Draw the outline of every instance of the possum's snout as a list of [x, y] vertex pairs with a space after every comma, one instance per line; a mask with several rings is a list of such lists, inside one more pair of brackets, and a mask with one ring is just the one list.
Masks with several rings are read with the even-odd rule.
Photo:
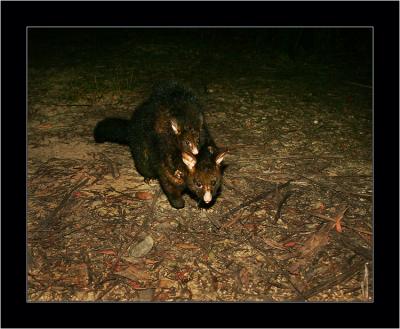
[[197, 155], [199, 153], [198, 149], [195, 145], [191, 143], [190, 145], [192, 154]]
[[206, 191], [206, 193], [204, 195], [203, 199], [205, 203], [207, 203], [211, 202], [212, 198], [212, 195], [210, 191]]

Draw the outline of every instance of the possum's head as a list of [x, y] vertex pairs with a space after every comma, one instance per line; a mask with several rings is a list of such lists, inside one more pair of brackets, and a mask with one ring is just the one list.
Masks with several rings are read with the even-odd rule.
[[221, 164], [228, 150], [218, 148], [211, 146], [203, 146], [197, 158], [193, 154], [186, 152], [182, 152], [182, 160], [188, 169], [187, 184], [189, 190], [195, 194], [198, 198], [202, 200], [207, 204], [211, 202], [217, 193], [221, 185], [222, 177]]
[[177, 137], [178, 142], [180, 150], [184, 152], [189, 152], [196, 156], [199, 152], [200, 142], [200, 135], [203, 123], [202, 116], [200, 116], [199, 119], [194, 122], [188, 123], [181, 123], [177, 121], [179, 120], [173, 119], [171, 121], [171, 126], [174, 133]]

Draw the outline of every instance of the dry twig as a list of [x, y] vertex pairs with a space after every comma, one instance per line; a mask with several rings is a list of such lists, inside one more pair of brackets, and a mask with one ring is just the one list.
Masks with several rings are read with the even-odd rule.
[[71, 190], [67, 193], [66, 194], [60, 203], [45, 220], [41, 223], [39, 228], [43, 229], [44, 228], [48, 227], [52, 222], [55, 217], [65, 206], [69, 200], [73, 193], [86, 184], [89, 180], [89, 178], [87, 178], [82, 180], [73, 186]]
[[[335, 222], [336, 224], [336, 219], [331, 218], [327, 216], [322, 215], [314, 212], [306, 212], [309, 214], [315, 217], [323, 219], [328, 221]], [[373, 233], [365, 230], [352, 227], [350, 225], [344, 224], [342, 223], [341, 225], [345, 227], [353, 230], [358, 232], [370, 235]]]
[[222, 220], [226, 220], [227, 219], [233, 214], [239, 210], [252, 204], [266, 198], [271, 194], [275, 192], [280, 189], [284, 188], [290, 184], [291, 180], [281, 184], [274, 188], [263, 192], [248, 200], [242, 203], [238, 206], [228, 211], [222, 216]]
[[291, 192], [287, 192], [282, 198], [279, 203], [278, 206], [276, 214], [274, 219], [274, 223], [278, 223], [277, 222], [281, 215], [281, 210], [283, 205], [291, 195], [293, 193]]
[[343, 283], [352, 277], [363, 269], [364, 262], [358, 262], [352, 266], [345, 272], [341, 274], [327, 280], [308, 290], [302, 293], [306, 300], [313, 296], [318, 294], [319, 293], [331, 288], [339, 284]]

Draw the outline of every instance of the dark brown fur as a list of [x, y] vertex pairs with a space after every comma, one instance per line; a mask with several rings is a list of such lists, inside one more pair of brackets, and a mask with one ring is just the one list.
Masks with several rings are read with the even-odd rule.
[[201, 200], [207, 204], [209, 204], [213, 201], [221, 186], [222, 182], [222, 162], [225, 156], [228, 151], [225, 149], [219, 149], [215, 146], [207, 145], [202, 147], [197, 158], [191, 154], [186, 152], [182, 152], [182, 160], [185, 164], [187, 168], [186, 187], [200, 200]]
[[185, 205], [181, 196], [186, 187], [187, 169], [181, 158], [182, 151], [197, 154], [201, 147], [211, 139], [204, 121], [202, 109], [198, 101], [190, 91], [172, 82], [168, 82], [160, 85], [154, 89], [152, 95], [133, 112], [131, 121], [114, 118], [106, 118], [98, 123], [94, 131], [95, 140], [99, 142], [110, 141], [129, 145], [137, 170], [146, 180], [154, 178], [158, 179], [172, 206], [176, 208], [181, 208]]

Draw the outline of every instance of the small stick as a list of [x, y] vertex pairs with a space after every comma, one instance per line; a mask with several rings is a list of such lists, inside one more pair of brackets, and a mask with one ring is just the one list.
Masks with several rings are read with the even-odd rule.
[[63, 234], [62, 235], [63, 238], [74, 233], [84, 229], [90, 226], [92, 226], [96, 223], [90, 223], [88, 224], [75, 229], [70, 230], [70, 231]]
[[282, 156], [268, 157], [268, 159], [273, 159], [271, 160], [278, 159], [319, 159], [321, 158], [326, 159], [343, 159], [344, 157], [345, 156], [335, 155], [319, 155], [301, 156], [294, 155], [290, 156]]
[[356, 273], [360, 272], [363, 267], [364, 263], [363, 262], [359, 262], [352, 266], [350, 269], [343, 273], [339, 275], [325, 281], [312, 288], [307, 291], [303, 291], [303, 296], [307, 299], [321, 292], [331, 288], [341, 283], [343, 283], [347, 280], [354, 276]]
[[[150, 206], [150, 215], [145, 218], [141, 227], [141, 231], [142, 231], [146, 230], [150, 222], [150, 221], [154, 219], [155, 207], [157, 201], [161, 194], [161, 189], [160, 187], [154, 197]], [[135, 238], [139, 235], [137, 234], [136, 233]]]
[[81, 250], [81, 256], [83, 260], [87, 267], [88, 277], [88, 285], [91, 285], [93, 281], [93, 278], [91, 264], [90, 258], [87, 252], [85, 252], [82, 248]]
[[255, 249], [258, 250], [268, 258], [270, 262], [271, 262], [276, 266], [279, 268], [281, 274], [285, 276], [288, 282], [292, 287], [296, 293], [297, 295], [297, 299], [303, 300], [307, 299], [306, 295], [301, 291], [297, 287], [292, 281], [290, 277], [290, 274], [282, 267], [278, 261], [277, 261], [272, 257], [268, 257], [268, 253], [261, 247], [252, 240], [254, 239], [249, 239], [248, 243]]
[[362, 295], [365, 300], [369, 300], [369, 291], [368, 287], [369, 287], [368, 281], [369, 283], [369, 278], [368, 263], [365, 263], [364, 268], [364, 277], [362, 282], [361, 283], [361, 287]]
[[115, 162], [114, 162], [108, 157], [103, 153], [100, 154], [104, 157], [103, 158], [107, 163], [112, 174], [113, 178], [118, 178], [120, 175], [118, 168], [118, 167]]
[[327, 189], [332, 190], [337, 193], [343, 193], [345, 194], [359, 196], [359, 197], [372, 198], [372, 195], [370, 194], [366, 194], [351, 192], [336, 189], [329, 186], [327, 186], [327, 184], [320, 183], [312, 179], [305, 176], [299, 174], [300, 177], [310, 181], [315, 184], [322, 187]]
[[283, 205], [287, 200], [292, 193], [293, 192], [287, 192], [280, 201], [278, 207], [274, 220], [274, 224], [276, 224], [281, 215], [281, 210]]
[[339, 234], [335, 232], [337, 234], [333, 234], [333, 238], [337, 241], [343, 244], [343, 245], [357, 254], [360, 255], [367, 260], [372, 260], [372, 253], [371, 249], [363, 247], [353, 242], [344, 234]]
[[88, 107], [93, 105], [91, 104], [42, 104], [45, 105], [52, 106], [56, 106], [73, 107]]
[[[335, 222], [336, 224], [336, 220], [331, 218], [330, 217], [319, 214], [312, 212], [307, 212], [309, 215], [323, 219], [328, 221]], [[346, 224], [342, 224], [341, 222], [341, 225], [348, 228], [358, 232], [370, 235], [372, 235], [372, 233], [368, 231], [362, 229], [354, 228]]]
[[290, 184], [291, 180], [290, 180], [285, 183], [279, 185], [271, 190], [265, 191], [250, 199], [244, 202], [238, 206], [230, 210], [221, 217], [223, 218], [227, 218], [239, 210], [265, 198], [272, 193], [276, 192], [276, 190], [282, 189]]
[[235, 215], [231, 220], [224, 223], [221, 227], [222, 228], [228, 228], [232, 226], [242, 219], [242, 215], [244, 211], [242, 211], [242, 212]]
[[75, 185], [64, 197], [60, 203], [53, 211], [49, 216], [48, 218], [44, 220], [40, 226], [42, 227], [40, 228], [45, 228], [51, 223], [53, 219], [57, 214], [66, 204], [70, 198], [73, 193], [81, 187], [85, 185], [89, 180], [89, 178], [85, 178], [87, 179], [82, 180]]
[[136, 198], [131, 195], [128, 194], [117, 190], [111, 186], [110, 188], [109, 186], [109, 190], [110, 190], [117, 193], [125, 196], [129, 198], [129, 199], [136, 200]]
[[372, 86], [358, 83], [350, 81], [345, 81], [345, 83], [361, 87], [372, 89]]

